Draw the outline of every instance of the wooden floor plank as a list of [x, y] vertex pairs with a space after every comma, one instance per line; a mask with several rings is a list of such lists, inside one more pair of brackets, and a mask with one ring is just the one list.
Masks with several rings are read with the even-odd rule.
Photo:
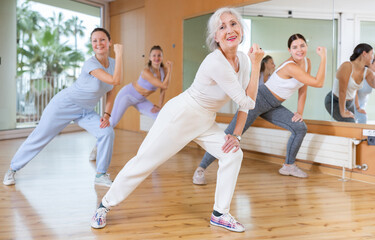
[[[90, 229], [90, 219], [97, 205], [108, 189], [104, 187], [94, 186], [95, 162], [88, 161], [88, 156], [96, 140], [86, 132], [77, 132], [59, 135], [32, 161], [23, 169], [16, 174], [17, 185], [13, 186], [0, 185], [0, 239], [197, 239], [269, 239], [288, 240], [375, 239], [375, 187], [371, 184], [354, 181], [342, 182], [336, 177], [319, 173], [309, 172], [309, 179], [301, 179], [278, 175], [279, 165], [265, 162], [260, 159], [244, 159], [231, 207], [231, 213], [246, 226], [246, 233], [235, 233], [216, 227], [210, 226], [209, 220], [213, 205], [217, 165], [217, 161], [206, 171], [208, 185], [200, 186], [192, 185], [192, 175], [204, 152], [195, 148], [185, 148], [150, 175], [127, 199], [108, 213], [108, 226], [101, 230]], [[112, 162], [109, 171], [113, 179], [125, 163], [135, 155], [145, 134], [117, 130]], [[0, 140], [0, 172], [2, 176], [9, 166], [10, 160], [24, 139]]]

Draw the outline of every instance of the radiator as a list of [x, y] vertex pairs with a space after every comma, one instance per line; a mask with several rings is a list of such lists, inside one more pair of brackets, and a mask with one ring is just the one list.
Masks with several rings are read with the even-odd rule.
[[[355, 153], [356, 147], [351, 138], [333, 136], [317, 134], [307, 133], [300, 149], [297, 155], [297, 159], [304, 160], [352, 169], [356, 166], [356, 151]], [[286, 146], [291, 133], [289, 131], [285, 130], [266, 128], [255, 127], [251, 127], [242, 135], [241, 146], [242, 149], [258, 152], [282, 156], [286, 156]], [[153, 123], [153, 119], [141, 115], [141, 130], [148, 131]], [[218, 124], [224, 130], [229, 124]]]
[[[307, 133], [297, 155], [297, 159], [306, 160], [314, 162], [332, 165], [351, 169], [355, 167], [355, 150], [356, 148], [351, 138], [333, 136], [317, 134]], [[291, 133], [289, 131], [276, 129], [255, 127], [251, 127], [242, 135], [241, 148], [244, 149], [264, 153], [285, 156], [286, 154], [286, 146]], [[224, 128], [228, 125], [225, 124], [219, 124]]]

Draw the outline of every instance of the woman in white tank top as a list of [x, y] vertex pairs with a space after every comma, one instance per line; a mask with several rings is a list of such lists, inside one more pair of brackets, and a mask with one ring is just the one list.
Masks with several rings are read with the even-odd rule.
[[[307, 44], [305, 38], [300, 34], [293, 34], [288, 41], [288, 49], [291, 56], [273, 73], [265, 84], [259, 86], [258, 94], [256, 100], [255, 108], [248, 111], [248, 115], [242, 133], [246, 131], [252, 124], [258, 116], [274, 124], [290, 131], [291, 135], [288, 141], [285, 162], [283, 166], [279, 171], [279, 174], [303, 178], [307, 178], [307, 174], [304, 172], [295, 164], [296, 156], [299, 150], [307, 129], [302, 117], [306, 98], [307, 86], [322, 87], [324, 83], [326, 67], [326, 49], [322, 47], [318, 47], [316, 51], [321, 60], [316, 77], [310, 75], [311, 65], [310, 60], [306, 58], [307, 50]], [[205, 169], [215, 160], [214, 156], [207, 152], [193, 175], [193, 184], [206, 184], [204, 173]], [[297, 89], [299, 94], [297, 112], [293, 113], [282, 105], [282, 102], [289, 98]], [[237, 119], [241, 119], [237, 113], [225, 131], [226, 134], [236, 134], [236, 125]]]
[[361, 109], [358, 102], [357, 90], [361, 89], [363, 86], [363, 79], [367, 79], [373, 88], [375, 85], [374, 76], [371, 71], [367, 71], [367, 66], [369, 66], [373, 59], [373, 49], [369, 44], [361, 43], [355, 47], [349, 61], [342, 63], [336, 73], [336, 78], [334, 82], [332, 91], [328, 93], [325, 99], [325, 107], [329, 114], [337, 121], [350, 122], [355, 122], [354, 107], [356, 108], [359, 113], [366, 114], [365, 110]]

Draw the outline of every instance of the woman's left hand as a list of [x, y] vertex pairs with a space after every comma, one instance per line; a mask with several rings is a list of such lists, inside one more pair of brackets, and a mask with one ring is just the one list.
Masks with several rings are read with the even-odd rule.
[[252, 64], [260, 64], [262, 60], [264, 55], [264, 51], [260, 48], [258, 44], [254, 43], [252, 47], [249, 49], [248, 54], [248, 55], [250, 59]]
[[225, 137], [225, 142], [223, 146], [222, 147], [223, 152], [226, 153], [230, 152], [233, 148], [236, 148], [232, 151], [234, 152], [238, 151], [239, 147], [240, 149], [240, 144], [237, 138], [234, 136], [230, 134], [227, 134]]
[[168, 60], [167, 62], [166, 60], [166, 65], [165, 63], [167, 70], [168, 73], [172, 71], [173, 62]]
[[303, 120], [303, 119], [302, 115], [297, 112], [296, 112], [292, 118], [292, 122], [302, 122]]
[[106, 117], [106, 113], [105, 116], [101, 117], [100, 122], [101, 122], [100, 127], [101, 128], [105, 128], [109, 126], [110, 126], [109, 118]]
[[366, 114], [366, 111], [364, 109], [360, 108], [358, 108], [357, 111], [359, 113]]
[[151, 110], [152, 113], [156, 113], [160, 111], [162, 109], [158, 106], [156, 105], [155, 104]]

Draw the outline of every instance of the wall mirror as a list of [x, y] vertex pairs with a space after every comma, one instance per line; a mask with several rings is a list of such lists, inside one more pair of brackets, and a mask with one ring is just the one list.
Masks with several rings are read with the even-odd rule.
[[[238, 8], [238, 10], [242, 15], [248, 28], [245, 38], [246, 40], [240, 50], [247, 52], [251, 43], [258, 43], [265, 50], [265, 54], [272, 56], [277, 67], [290, 56], [287, 47], [287, 41], [290, 35], [296, 33], [300, 33], [305, 36], [308, 44], [308, 52], [307, 57], [311, 59], [312, 65], [311, 73], [315, 75], [319, 66], [320, 59], [316, 52], [317, 46], [325, 46], [327, 49], [327, 71], [325, 83], [323, 88], [317, 88], [309, 87], [304, 112], [304, 119], [323, 120], [331, 120], [329, 113], [325, 110], [324, 103], [325, 96], [331, 89], [334, 76], [336, 69], [336, 59], [337, 51], [335, 47], [337, 44], [338, 26], [338, 22], [333, 13], [333, 0], [321, 0], [317, 1], [313, 0], [304, 1], [294, 0], [273, 0]], [[200, 64], [204, 58], [209, 52], [205, 44], [205, 34], [207, 21], [211, 14], [200, 16], [184, 20], [183, 79], [183, 84], [184, 90], [190, 86], [194, 79], [195, 74]], [[298, 95], [296, 92], [292, 97], [282, 104], [292, 111], [296, 111]], [[222, 108], [220, 112], [225, 113], [235, 113], [237, 107], [232, 101]]]
[[[360, 43], [366, 43], [370, 45], [374, 48], [375, 46], [375, 17], [372, 10], [375, 9], [375, 2], [370, 0], [359, 0], [355, 1], [347, 0], [334, 0], [334, 14], [338, 24], [338, 39], [336, 47], [337, 49], [337, 69], [343, 62], [348, 61], [356, 45]], [[362, 105], [367, 114], [367, 123], [365, 119], [357, 116], [356, 122], [359, 123], [375, 124], [375, 95], [371, 93], [373, 88], [367, 86], [368, 90], [362, 89], [369, 94], [363, 98]], [[365, 81], [363, 85], [367, 85]]]

